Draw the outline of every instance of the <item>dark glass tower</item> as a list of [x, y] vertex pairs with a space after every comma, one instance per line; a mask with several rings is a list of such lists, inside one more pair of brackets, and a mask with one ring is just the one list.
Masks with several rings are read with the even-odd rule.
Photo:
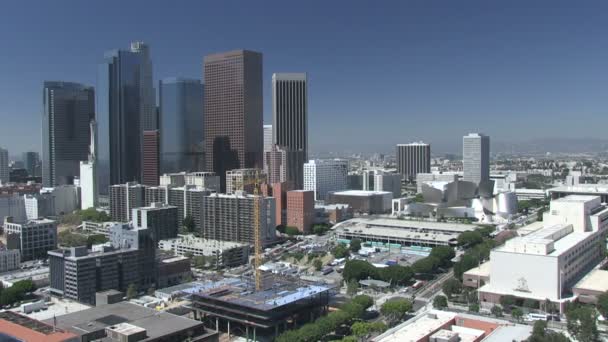
[[142, 181], [142, 143], [144, 130], [156, 130], [158, 125], [152, 76], [152, 66], [147, 45], [141, 42], [133, 42], [129, 50], [114, 50], [105, 53], [104, 62], [99, 66], [97, 94], [98, 151], [97, 151], [99, 186], [99, 193], [107, 196], [109, 185], [124, 183], [130, 181]]
[[88, 159], [90, 136], [89, 124], [95, 115], [94, 88], [77, 83], [54, 81], [44, 82], [43, 99], [44, 107], [42, 121], [42, 160], [43, 186], [50, 187], [73, 183], [75, 177], [79, 177], [80, 169], [79, 162]]
[[280, 148], [286, 152], [286, 180], [294, 183], [297, 189], [303, 189], [303, 165], [308, 159], [308, 118], [307, 111], [308, 107], [307, 98], [307, 75], [304, 73], [274, 73], [272, 79], [273, 119], [273, 141]]
[[206, 56], [204, 60], [204, 78], [205, 82], [204, 103], [204, 126], [206, 162], [206, 170], [216, 172], [221, 178], [221, 190], [225, 192], [226, 170], [245, 168], [262, 168], [263, 132], [262, 57], [261, 53], [244, 50], [233, 51]]
[[203, 85], [200, 80], [175, 78], [168, 78], [159, 82], [160, 118], [160, 174], [185, 171], [204, 171], [203, 138], [204, 129], [203, 110]]

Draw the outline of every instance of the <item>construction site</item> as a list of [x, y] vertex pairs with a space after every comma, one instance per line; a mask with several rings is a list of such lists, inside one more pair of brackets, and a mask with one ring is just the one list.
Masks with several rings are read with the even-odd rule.
[[183, 291], [189, 294], [189, 299], [196, 318], [202, 321], [207, 328], [226, 333], [230, 336], [242, 336], [248, 341], [271, 340], [282, 332], [326, 314], [330, 297], [332, 293], [332, 287], [327, 285], [310, 283], [296, 279], [272, 274], [262, 274], [264, 287], [258, 291], [255, 286], [255, 281], [252, 277], [232, 278], [225, 278], [215, 282], [206, 283]]

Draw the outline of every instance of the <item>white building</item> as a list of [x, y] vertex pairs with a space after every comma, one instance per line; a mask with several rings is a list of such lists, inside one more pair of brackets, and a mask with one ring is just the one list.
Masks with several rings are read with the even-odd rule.
[[266, 159], [267, 157], [267, 152], [269, 152], [272, 150], [273, 140], [273, 126], [271, 125], [263, 125], [263, 159], [264, 171], [268, 172], [267, 171], [266, 169], [267, 163]]
[[24, 195], [23, 197], [27, 219], [31, 220], [55, 215], [54, 197], [48, 193], [43, 194], [29, 195]]
[[248, 263], [250, 249], [250, 245], [245, 243], [198, 238], [193, 235], [180, 235], [176, 238], [161, 240], [158, 245], [159, 249], [172, 252], [176, 255], [182, 256], [190, 254], [194, 256], [198, 256], [215, 257], [216, 264], [220, 267], [233, 267]]
[[8, 150], [1, 148], [0, 149], [0, 186], [9, 182], [9, 161]]
[[543, 215], [543, 227], [524, 236], [513, 238], [490, 253], [489, 283], [479, 289], [481, 299], [485, 302], [499, 303], [501, 296], [508, 295], [540, 301], [550, 300], [556, 303], [562, 303], [573, 299], [567, 295], [573, 286], [604, 258], [604, 247], [608, 225], [608, 208], [602, 205], [599, 196], [590, 196], [573, 195], [551, 201], [549, 211]]
[[217, 192], [220, 192], [220, 177], [213, 172], [181, 172], [177, 173], [170, 173], [160, 176], [159, 186], [181, 187], [186, 186], [193, 186], [206, 189]]
[[472, 133], [463, 137], [463, 180], [478, 184], [483, 181], [488, 181], [490, 178], [489, 172], [490, 166], [490, 137], [485, 135], [476, 133]]
[[380, 170], [376, 170], [374, 176], [374, 191], [379, 192], [384, 191], [391, 192], [393, 198], [397, 198], [401, 197], [401, 175], [398, 173], [392, 173]]
[[418, 173], [416, 177], [417, 193], [422, 193], [422, 185], [431, 183], [436, 182], [443, 182], [448, 183], [457, 181], [459, 178], [459, 174], [451, 172], [447, 172], [443, 173]]
[[97, 124], [93, 119], [90, 124], [90, 131], [91, 139], [89, 147], [89, 152], [88, 161], [80, 161], [80, 176], [79, 180], [81, 192], [80, 204], [81, 204], [80, 208], [84, 210], [85, 209], [97, 207], [99, 191], [98, 187], [97, 176], [96, 148], [97, 140]]
[[346, 190], [348, 186], [347, 184], [348, 164], [346, 160], [335, 159], [327, 160], [322, 160], [316, 159], [304, 164], [304, 190], [309, 190], [314, 191], [316, 200], [326, 200], [329, 192], [336, 191]]

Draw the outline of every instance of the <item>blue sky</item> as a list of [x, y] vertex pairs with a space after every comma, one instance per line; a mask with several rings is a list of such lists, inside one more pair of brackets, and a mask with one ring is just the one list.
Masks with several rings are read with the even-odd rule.
[[270, 77], [273, 72], [309, 72], [310, 143], [313, 151], [338, 150], [391, 151], [394, 144], [419, 140], [431, 142], [435, 151], [458, 151], [462, 135], [472, 131], [481, 131], [491, 135], [493, 141], [519, 141], [542, 137], [605, 138], [608, 121], [608, 1], [433, 1], [224, 1], [4, 1], [0, 9], [0, 144], [15, 154], [20, 151], [40, 148], [40, 117], [42, 109], [42, 81], [47, 80], [75, 81], [95, 85], [97, 65], [105, 50], [128, 47], [131, 40], [144, 40], [151, 46], [155, 79], [174, 76], [202, 77], [202, 59], [205, 54], [239, 48], [252, 49], [264, 53], [265, 121], [270, 122]]

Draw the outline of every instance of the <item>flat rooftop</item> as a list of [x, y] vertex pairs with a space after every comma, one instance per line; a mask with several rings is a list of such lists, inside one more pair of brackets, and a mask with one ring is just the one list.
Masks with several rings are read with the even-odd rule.
[[204, 283], [202, 286], [184, 290], [184, 292], [189, 293], [204, 298], [228, 302], [234, 304], [258, 310], [266, 311], [271, 310], [329, 291], [332, 287], [324, 284], [309, 284], [279, 276], [271, 275], [272, 279], [272, 288], [262, 291], [254, 291], [255, 284], [252, 278], [225, 278], [215, 282]]
[[608, 185], [602, 184], [577, 184], [579, 185], [567, 186], [560, 186], [548, 189], [547, 191], [550, 193], [553, 192], [578, 193], [584, 193], [599, 194], [608, 195]]
[[225, 249], [240, 248], [249, 245], [242, 243], [229, 241], [225, 241], [209, 239], [199, 238], [192, 235], [180, 235], [176, 238], [161, 240], [159, 244], [178, 244], [182, 246], [186, 246], [194, 248], [203, 249], [209, 249], [214, 251], [220, 249]]
[[4, 340], [4, 335], [6, 335], [15, 338], [19, 341], [38, 342], [54, 342], [71, 341], [78, 336], [69, 332], [54, 329], [52, 325], [9, 311], [4, 312], [0, 312], [0, 340]]
[[[120, 302], [118, 303], [98, 306], [85, 310], [57, 317], [57, 327], [74, 333], [80, 336], [96, 331], [103, 330], [107, 327], [114, 326], [121, 323], [128, 323], [140, 328], [146, 329], [147, 340], [152, 340], [171, 333], [197, 327], [202, 326], [202, 322], [164, 312], [159, 312], [155, 310], [127, 302]], [[44, 321], [49, 324], [53, 324], [53, 318]]]
[[333, 192], [334, 195], [347, 196], [368, 197], [379, 195], [392, 195], [392, 192], [384, 191], [376, 191], [356, 190], [347, 190], [343, 191], [339, 191]]
[[573, 288], [585, 290], [601, 292], [603, 293], [608, 291], [608, 271], [604, 270], [596, 269], [589, 273], [578, 282]]
[[430, 231], [445, 232], [462, 233], [462, 232], [475, 230], [479, 227], [473, 224], [454, 223], [450, 223], [427, 221], [405, 220], [389, 218], [375, 217], [369, 218], [356, 218], [345, 221], [339, 224], [340, 227], [358, 226], [381, 227], [392, 228], [424, 230]]
[[434, 310], [431, 312], [425, 313], [411, 319], [391, 329], [374, 339], [377, 342], [416, 342], [428, 335], [432, 334], [436, 330], [454, 320], [457, 315], [456, 313]]
[[483, 263], [479, 266], [473, 268], [465, 272], [464, 273], [464, 274], [469, 275], [483, 277], [488, 277], [490, 274], [490, 267], [491, 263], [492, 262], [488, 261]]

